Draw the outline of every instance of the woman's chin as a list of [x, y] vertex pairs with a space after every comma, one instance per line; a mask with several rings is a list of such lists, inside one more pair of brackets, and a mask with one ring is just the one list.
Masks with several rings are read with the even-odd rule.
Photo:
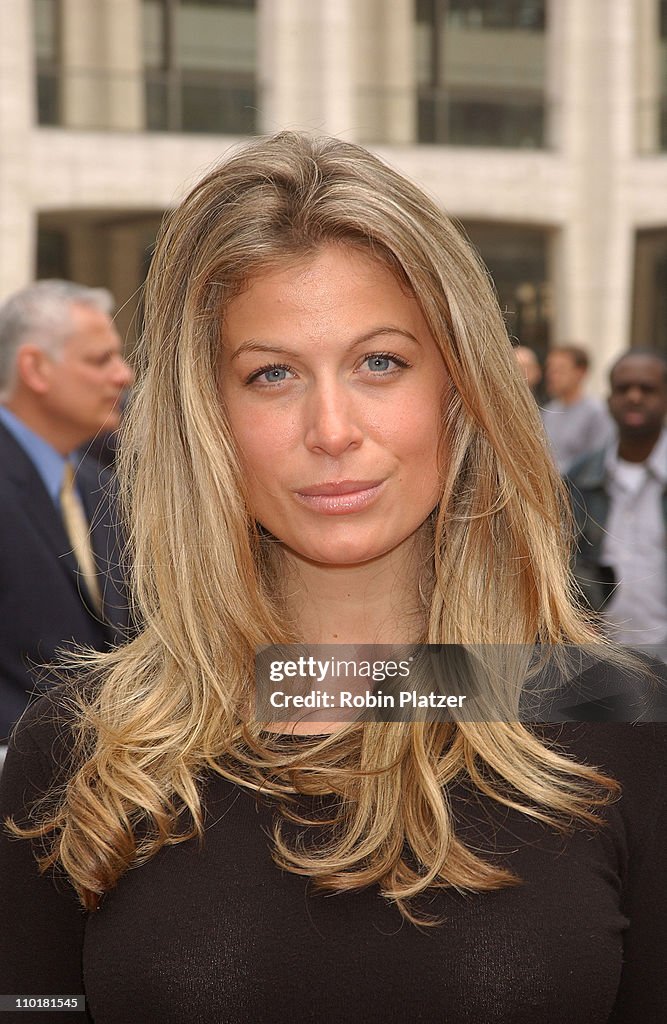
[[353, 548], [335, 551], [312, 549], [295, 550], [287, 548], [288, 553], [300, 562], [323, 568], [351, 568], [372, 562], [382, 557], [384, 553], [376, 550], [358, 549]]
[[379, 562], [385, 559], [393, 558], [399, 549], [403, 547], [411, 538], [406, 538], [395, 544], [380, 545], [376, 542], [372, 544], [350, 543], [338, 543], [334, 545], [303, 545], [295, 546], [283, 545], [286, 553], [297, 561], [316, 567], [335, 569], [355, 568]]

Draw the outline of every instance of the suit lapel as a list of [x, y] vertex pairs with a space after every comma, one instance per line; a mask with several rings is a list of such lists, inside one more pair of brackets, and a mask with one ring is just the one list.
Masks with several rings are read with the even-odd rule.
[[100, 581], [101, 585], [105, 618], [115, 627], [126, 627], [128, 619], [128, 598], [123, 567], [122, 551], [115, 503], [111, 500], [112, 490], [112, 474], [90, 459], [84, 459], [77, 470], [76, 480], [91, 530], [91, 542], [97, 565], [102, 574]]
[[[59, 511], [48, 493], [40, 475], [29, 456], [0, 422], [0, 460], [5, 468], [5, 474], [9, 486], [14, 488], [18, 504], [42, 544], [50, 549], [58, 565], [87, 606], [93, 609], [91, 603]], [[85, 502], [86, 514], [91, 515]]]
[[8, 484], [14, 488], [18, 502], [26, 517], [44, 543], [52, 550], [64, 572], [77, 584], [78, 567], [58, 509], [49, 495], [38, 472], [31, 460], [2, 424], [0, 424], [0, 459], [5, 467]]

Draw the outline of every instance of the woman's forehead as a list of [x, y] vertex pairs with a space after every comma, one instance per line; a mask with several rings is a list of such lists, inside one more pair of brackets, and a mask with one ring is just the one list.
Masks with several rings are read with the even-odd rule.
[[314, 328], [340, 328], [340, 333], [361, 332], [392, 323], [405, 330], [428, 331], [422, 312], [413, 294], [404, 287], [384, 261], [356, 248], [335, 245], [324, 247], [303, 259], [268, 268], [248, 279], [246, 287], [227, 303], [223, 334], [229, 336], [242, 327], [249, 330], [253, 324], [273, 326], [280, 330], [289, 330], [290, 325], [312, 324]]

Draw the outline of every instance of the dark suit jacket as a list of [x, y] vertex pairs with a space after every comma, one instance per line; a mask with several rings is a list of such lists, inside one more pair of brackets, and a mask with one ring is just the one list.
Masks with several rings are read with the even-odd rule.
[[91, 540], [98, 568], [103, 599], [103, 616], [97, 615], [90, 601], [59, 514], [31, 460], [9, 432], [0, 423], [0, 743], [26, 706], [30, 694], [51, 684], [56, 678], [55, 670], [42, 667], [52, 661], [58, 648], [76, 643], [103, 650], [128, 636], [129, 609], [122, 565], [122, 549], [115, 519], [110, 474], [92, 460], [82, 462], [75, 479], [91, 525]]

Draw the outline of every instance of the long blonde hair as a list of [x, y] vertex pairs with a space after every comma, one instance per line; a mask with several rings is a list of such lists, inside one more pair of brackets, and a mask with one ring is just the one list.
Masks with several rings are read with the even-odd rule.
[[[447, 454], [424, 600], [424, 640], [431, 643], [586, 643], [596, 638], [571, 596], [562, 486], [544, 447], [538, 413], [514, 362], [505, 327], [486, 272], [461, 234], [426, 195], [371, 154], [352, 144], [287, 132], [246, 146], [207, 176], [165, 221], [147, 281], [144, 332], [138, 355], [138, 386], [124, 434], [120, 473], [134, 565], [134, 594], [144, 628], [133, 642], [91, 662], [93, 685], [80, 692], [75, 759], [68, 783], [23, 835], [40, 835], [50, 844], [43, 865], [61, 861], [86, 907], [92, 908], [126, 870], [152, 856], [165, 843], [180, 842], [203, 831], [201, 787], [211, 771], [274, 797], [279, 805], [273, 854], [279, 865], [310, 876], [326, 890], [355, 890], [374, 883], [414, 921], [411, 898], [433, 885], [483, 891], [512, 883], [512, 874], [487, 862], [457, 837], [442, 788], [456, 778], [468, 779], [491, 798], [553, 825], [596, 820], [596, 808], [614, 792], [613, 782], [544, 745], [531, 731], [518, 723], [371, 723], [290, 745], [243, 720], [257, 646], [301, 640], [283, 614], [280, 571], [252, 517], [234, 444], [219, 397], [220, 339], [226, 304], [253, 276], [334, 242], [358, 247], [386, 263], [418, 300], [454, 385], [443, 424]], [[337, 794], [335, 821], [313, 823], [298, 805], [297, 793]], [[291, 845], [280, 825], [286, 816], [310, 824], [317, 835], [312, 847]]]

